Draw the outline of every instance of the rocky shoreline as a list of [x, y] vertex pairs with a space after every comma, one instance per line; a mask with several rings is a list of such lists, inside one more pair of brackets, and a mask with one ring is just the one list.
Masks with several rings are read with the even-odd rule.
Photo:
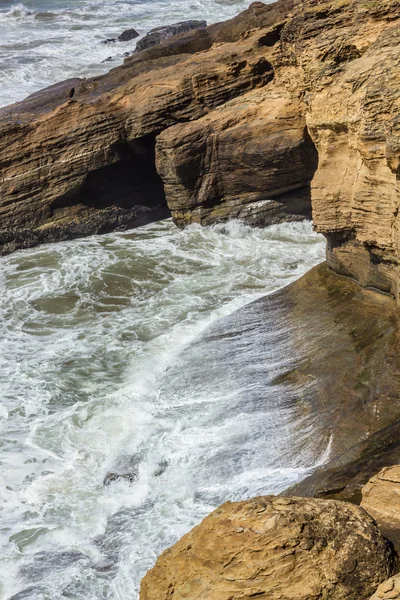
[[316, 229], [327, 238], [327, 264], [317, 267], [296, 283], [258, 302], [256, 309], [267, 316], [278, 300], [292, 333], [299, 360], [288, 372], [278, 374], [275, 385], [296, 387], [298, 410], [318, 416], [331, 438], [330, 462], [280, 497], [265, 497], [222, 506], [160, 558], [142, 582], [142, 600], [197, 598], [229, 600], [254, 597], [284, 599], [343, 599], [396, 598], [400, 596], [397, 552], [400, 548], [399, 467], [400, 460], [399, 335], [399, 237], [400, 113], [399, 86], [400, 4], [397, 0], [280, 0], [273, 4], [254, 3], [247, 10], [228, 22], [192, 29], [128, 57], [123, 65], [100, 77], [64, 81], [0, 111], [0, 249], [3, 254], [39, 244], [136, 226], [170, 216], [180, 228], [194, 222], [206, 225], [237, 218], [257, 226], [312, 216]]

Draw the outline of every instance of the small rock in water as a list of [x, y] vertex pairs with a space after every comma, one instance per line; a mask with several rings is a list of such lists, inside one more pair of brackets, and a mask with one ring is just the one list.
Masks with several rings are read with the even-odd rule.
[[153, 473], [155, 477], [158, 477], [162, 475], [166, 470], [168, 466], [168, 461], [164, 460], [158, 464], [158, 468]]
[[110, 472], [105, 476], [103, 483], [107, 486], [111, 484], [112, 482], [117, 481], [121, 479], [124, 479], [131, 483], [135, 482], [138, 478], [139, 475], [137, 471], [133, 471], [133, 472], [122, 473]]
[[123, 31], [118, 37], [104, 39], [101, 43], [105, 45], [110, 44], [116, 43], [117, 41], [124, 42], [129, 41], [136, 38], [140, 35], [136, 30], [132, 28], [133, 29], [128, 29]]
[[127, 480], [130, 483], [134, 483], [138, 479], [139, 475], [139, 466], [141, 458], [139, 455], [135, 455], [131, 456], [124, 455], [124, 456], [119, 457], [114, 466], [114, 470], [107, 473], [102, 483], [107, 486], [116, 481], [123, 479]]
[[135, 52], [139, 52], [156, 45], [173, 36], [184, 33], [194, 29], [204, 29], [207, 25], [206, 21], [190, 20], [156, 28], [151, 30], [137, 43]]
[[118, 37], [118, 41], [125, 42], [125, 41], [129, 41], [139, 36], [139, 34], [136, 30], [132, 28], [133, 29], [128, 29], [122, 32]]

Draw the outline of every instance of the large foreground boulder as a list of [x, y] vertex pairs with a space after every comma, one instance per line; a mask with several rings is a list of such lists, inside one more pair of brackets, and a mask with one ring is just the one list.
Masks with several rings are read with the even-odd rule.
[[361, 508], [338, 501], [267, 496], [236, 503], [227, 502], [215, 511], [171, 548], [165, 551], [142, 581], [140, 600], [235, 600], [254, 597], [272, 600], [331, 600], [366, 600], [393, 571], [393, 554], [372, 518]]

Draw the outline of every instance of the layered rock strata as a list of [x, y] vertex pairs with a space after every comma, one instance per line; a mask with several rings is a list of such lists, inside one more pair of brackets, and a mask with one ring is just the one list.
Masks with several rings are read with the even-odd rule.
[[360, 508], [341, 502], [267, 496], [241, 502], [224, 504], [205, 519], [171, 548], [163, 553], [142, 581], [140, 600], [158, 600], [195, 598], [207, 600], [222, 600], [258, 597], [273, 600], [311, 600], [321, 598], [332, 600], [367, 600], [379, 584], [393, 571], [394, 564], [392, 552], [379, 532], [373, 520]]
[[328, 263], [335, 271], [355, 278], [361, 283], [398, 296], [398, 171], [400, 146], [398, 82], [400, 14], [398, 0], [384, 0], [378, 3], [367, 0], [280, 0], [273, 4], [254, 3], [248, 10], [228, 22], [190, 31], [128, 58], [124, 65], [101, 77], [62, 84], [0, 111], [0, 157], [1, 179], [0, 196], [1, 236], [3, 251], [37, 241], [129, 226], [144, 219], [157, 219], [170, 209], [178, 226], [195, 221], [206, 224], [238, 216], [258, 225], [309, 214], [312, 201], [315, 226], [328, 238]]

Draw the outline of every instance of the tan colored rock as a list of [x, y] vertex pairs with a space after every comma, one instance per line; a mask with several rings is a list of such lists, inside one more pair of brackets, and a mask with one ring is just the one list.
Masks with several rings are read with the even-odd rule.
[[141, 600], [186, 600], [195, 598], [199, 600], [236, 600], [256, 597], [271, 600], [366, 600], [393, 569], [391, 552], [372, 519], [359, 507], [336, 501], [277, 497], [269, 496], [236, 503], [225, 503], [172, 547], [159, 557], [154, 568], [150, 570], [142, 581], [140, 596]]
[[[194, 221], [205, 224], [233, 217], [264, 224], [297, 212], [300, 203], [309, 210], [310, 196], [307, 185], [312, 175], [311, 194], [314, 224], [328, 239], [328, 264], [334, 271], [354, 278], [366, 287], [373, 287], [399, 298], [400, 228], [399, 218], [400, 122], [399, 74], [400, 70], [400, 0], [280, 0], [268, 5], [257, 2], [231, 21], [186, 33], [127, 59], [124, 65], [99, 78], [66, 82], [0, 111], [0, 245], [5, 253], [21, 245], [126, 226], [144, 219], [157, 219], [169, 204], [179, 225]], [[157, 162], [159, 173], [155, 165], [155, 147], [157, 135]], [[318, 167], [315, 173], [315, 151], [318, 155]], [[296, 193], [301, 201], [296, 207]]]
[[382, 532], [400, 549], [400, 465], [383, 468], [377, 475], [373, 476], [363, 488], [361, 505], [377, 522]]
[[379, 586], [376, 592], [371, 596], [370, 600], [391, 600], [400, 598], [400, 574], [387, 580]]
[[[212, 43], [212, 36], [207, 30], [199, 30], [168, 41], [128, 59], [125, 65], [104, 76], [87, 80], [71, 80], [33, 95], [25, 101], [0, 110], [0, 250], [7, 253], [18, 247], [140, 224], [149, 220], [156, 220], [169, 215], [162, 183], [155, 169], [155, 137], [162, 130], [177, 123], [200, 118], [221, 104], [252, 89], [265, 86], [273, 77], [273, 69], [263, 56], [263, 49], [244, 39], [240, 47], [247, 52], [246, 65], [237, 70], [237, 47], [233, 44], [219, 45], [207, 51]], [[219, 28], [214, 26], [213, 35], [217, 35]], [[247, 21], [253, 17], [251, 11], [247, 15]]]
[[232, 218], [242, 218], [256, 225], [282, 220], [302, 218], [311, 212], [310, 184], [317, 167], [317, 152], [307, 133], [305, 116], [301, 99], [289, 93], [272, 90], [268, 86], [228, 103], [204, 117], [193, 122], [169, 128], [157, 138], [156, 151], [156, 166], [163, 181], [168, 204], [176, 223], [181, 226], [191, 222], [207, 224]]

